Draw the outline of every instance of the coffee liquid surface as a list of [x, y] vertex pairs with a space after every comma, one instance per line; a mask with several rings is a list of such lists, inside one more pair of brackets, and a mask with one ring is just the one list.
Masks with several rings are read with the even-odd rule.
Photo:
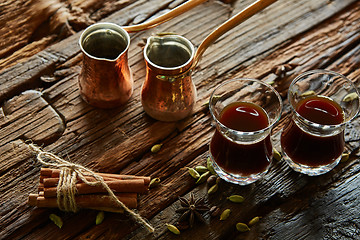
[[150, 61], [155, 64], [161, 67], [170, 68], [178, 67], [184, 65], [191, 58], [191, 54], [187, 48], [183, 45], [179, 43], [175, 42], [169, 42], [165, 43], [154, 43], [148, 50], [147, 55]]
[[117, 32], [113, 30], [107, 29], [101, 29], [91, 33], [84, 39], [83, 43], [83, 47], [86, 52], [90, 55], [97, 58], [102, 58], [110, 60], [114, 60], [125, 50], [127, 45], [125, 40], [122, 35]]

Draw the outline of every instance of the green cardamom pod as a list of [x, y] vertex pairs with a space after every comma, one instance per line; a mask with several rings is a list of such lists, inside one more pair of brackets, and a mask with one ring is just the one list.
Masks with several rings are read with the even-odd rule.
[[344, 162], [348, 161], [349, 157], [349, 154], [347, 153], [343, 153], [341, 157], [341, 158], [340, 162]]
[[50, 220], [54, 222], [55, 224], [56, 225], [60, 228], [62, 228], [63, 223], [62, 219], [58, 216], [54, 214], [50, 214], [49, 216]]
[[240, 195], [232, 195], [229, 197], [226, 198], [232, 202], [237, 203], [242, 203], [244, 201], [244, 197], [243, 197]]
[[196, 165], [195, 170], [200, 173], [204, 173], [210, 170], [207, 169], [207, 167], [203, 166], [197, 166]]
[[[212, 102], [214, 103], [222, 97], [221, 95], [214, 95], [212, 98]], [[207, 101], [203, 104], [203, 106], [207, 106], [208, 108], [209, 104], [209, 100]]]
[[210, 157], [208, 157], [207, 160], [207, 168], [210, 172], [211, 174], [216, 175], [216, 173], [211, 162]]
[[248, 225], [251, 226], [252, 226], [259, 222], [260, 218], [260, 217], [257, 216], [255, 217], [249, 221]]
[[162, 36], [171, 35], [179, 35], [173, 32], [160, 32], [155, 34], [158, 36]]
[[188, 168], [188, 171], [191, 176], [196, 179], [197, 179], [201, 176], [200, 175], [196, 170], [192, 168]]
[[277, 160], [278, 161], [280, 161], [282, 158], [281, 154], [278, 150], [277, 152], [277, 149], [273, 148], [273, 158]]
[[200, 184], [206, 181], [207, 177], [208, 178], [210, 174], [210, 172], [208, 171], [204, 173], [200, 176], [196, 182], [196, 184]]
[[163, 144], [157, 144], [153, 146], [152, 145], [151, 151], [152, 153], [156, 153], [159, 152]]
[[356, 99], [357, 97], [358, 99], [358, 96], [356, 92], [352, 92], [354, 93], [347, 94], [344, 98], [343, 101], [346, 102], [350, 102]]
[[236, 225], [236, 229], [240, 232], [245, 232], [250, 231], [250, 228], [244, 223], [237, 223]]
[[204, 105], [202, 106], [208, 107], [209, 105], [209, 100], [208, 100], [202, 104]]
[[217, 184], [213, 185], [213, 186], [209, 188], [208, 193], [208, 194], [212, 194], [216, 192], [218, 189], [218, 184]]
[[226, 220], [229, 216], [231, 212], [231, 210], [229, 209], [224, 210], [221, 214], [220, 217], [220, 219], [221, 221]]
[[149, 188], [153, 188], [159, 185], [161, 181], [159, 178], [154, 178], [150, 181], [149, 186]]
[[96, 225], [98, 225], [102, 223], [104, 219], [104, 215], [105, 216], [103, 211], [102, 211], [98, 213], [96, 217]]
[[272, 85], [275, 83], [273, 80], [268, 80], [270, 81], [266, 81], [267, 84]]
[[180, 233], [180, 230], [175, 226], [171, 224], [167, 224], [166, 222], [166, 225], [168, 229], [168, 230], [177, 235], [181, 234]]
[[308, 90], [310, 91], [307, 91], [301, 94], [300, 96], [303, 97], [311, 96], [317, 94], [312, 90]]

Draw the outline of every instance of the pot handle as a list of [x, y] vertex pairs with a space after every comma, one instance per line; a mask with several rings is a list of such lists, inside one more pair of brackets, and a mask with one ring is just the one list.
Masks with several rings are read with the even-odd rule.
[[267, 7], [273, 3], [277, 1], [278, 0], [258, 0], [228, 20], [217, 28], [204, 39], [198, 48], [195, 54], [193, 64], [191, 68], [192, 69], [196, 66], [205, 50], [216, 40], [225, 33], [249, 18]]
[[208, 0], [189, 0], [181, 5], [166, 13], [158, 17], [143, 23], [131, 26], [127, 26], [123, 27], [124, 30], [128, 32], [136, 32], [148, 29], [154, 27], [155, 27], [175, 17], [180, 15], [185, 12]]

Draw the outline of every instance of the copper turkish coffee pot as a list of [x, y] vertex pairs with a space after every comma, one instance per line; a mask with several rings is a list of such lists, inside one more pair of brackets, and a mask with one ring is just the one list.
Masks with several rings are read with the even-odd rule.
[[156, 26], [181, 14], [206, 1], [207, 0], [190, 0], [185, 3], [163, 15], [142, 24], [124, 27], [121, 27], [113, 23], [100, 23], [94, 24], [85, 29], [81, 35], [79, 40], [79, 44], [83, 54], [83, 66], [79, 78], [80, 93], [83, 99], [92, 106], [103, 108], [112, 108], [122, 105], [127, 102], [133, 92], [133, 80], [131, 70], [128, 64], [128, 50], [130, 43], [130, 38], [128, 32], [135, 32], [147, 29]]
[[268, 6], [278, 0], [258, 0], [231, 18], [216, 29], [205, 38], [195, 52], [194, 47], [189, 40], [181, 36], [177, 35], [153, 36], [148, 38], [147, 43], [144, 49], [144, 56], [146, 64], [146, 78], [143, 84], [141, 94], [141, 102], [146, 113], [155, 119], [162, 121], [175, 121], [183, 119], [191, 113], [196, 100], [196, 89], [191, 78], [191, 72], [197, 64], [205, 50], [217, 39], [225, 33]]

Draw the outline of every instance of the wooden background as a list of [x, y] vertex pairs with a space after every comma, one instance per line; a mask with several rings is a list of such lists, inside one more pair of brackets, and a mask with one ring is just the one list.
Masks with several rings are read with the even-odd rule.
[[[221, 182], [218, 193], [208, 197], [206, 184], [197, 186], [185, 168], [204, 164], [208, 155], [208, 144], [214, 130], [211, 124], [211, 117], [205, 104], [213, 88], [225, 80], [237, 77], [250, 77], [272, 82], [284, 98], [283, 116], [274, 130], [275, 147], [279, 150], [278, 133], [286, 122], [289, 111], [286, 96], [287, 87], [295, 76], [309, 69], [330, 69], [343, 74], [360, 86], [360, 2], [355, 0], [281, 0], [226, 34], [213, 44], [206, 52], [192, 76], [198, 91], [198, 100], [192, 115], [182, 121], [169, 123], [155, 121], [145, 114], [140, 103], [140, 89], [145, 77], [145, 68], [141, 46], [145, 38], [157, 32], [175, 32], [188, 38], [196, 47], [214, 28], [253, 1], [209, 1], [178, 17], [153, 29], [131, 35], [129, 62], [134, 75], [134, 94], [125, 106], [110, 110], [96, 109], [83, 102], [79, 96], [77, 78], [81, 68], [81, 53], [78, 44], [80, 33], [86, 26], [99, 21], [108, 21], [123, 25], [137, 24], [169, 10], [185, 1], [179, 0], [119, 0], [4, 0], [0, 4], [0, 133], [0, 239], [360, 239], [360, 188], [360, 164], [359, 157], [360, 121], [358, 117], [346, 130], [347, 151], [351, 153], [349, 161], [339, 164], [332, 172], [316, 177], [310, 177], [293, 172], [283, 161], [274, 161], [269, 172], [262, 180], [245, 187]], [[152, 236], [125, 215], [107, 213], [101, 225], [95, 226], [96, 211], [84, 210], [76, 214], [64, 213], [54, 209], [37, 209], [26, 205], [27, 195], [37, 191], [40, 166], [24, 142], [29, 139], [42, 146], [48, 151], [97, 171], [145, 175], [161, 178], [161, 185], [141, 197], [138, 212], [157, 229]], [[233, 210], [230, 218], [223, 222], [206, 214], [207, 224], [198, 224], [176, 236], [166, 230], [165, 223], [175, 223], [179, 216], [174, 210], [179, 207], [178, 196], [188, 196], [190, 192], [205, 198], [208, 205]], [[262, 216], [260, 222], [247, 233], [238, 233], [235, 228], [236, 222], [246, 222], [255, 216]], [[49, 213], [56, 213], [64, 219], [64, 226], [60, 230], [48, 218]], [[241, 204], [230, 203], [225, 197], [232, 194], [241, 194], [246, 200]], [[162, 150], [155, 155], [149, 149], [156, 143], [163, 143]], [[287, 65], [286, 71], [281, 71]]]

